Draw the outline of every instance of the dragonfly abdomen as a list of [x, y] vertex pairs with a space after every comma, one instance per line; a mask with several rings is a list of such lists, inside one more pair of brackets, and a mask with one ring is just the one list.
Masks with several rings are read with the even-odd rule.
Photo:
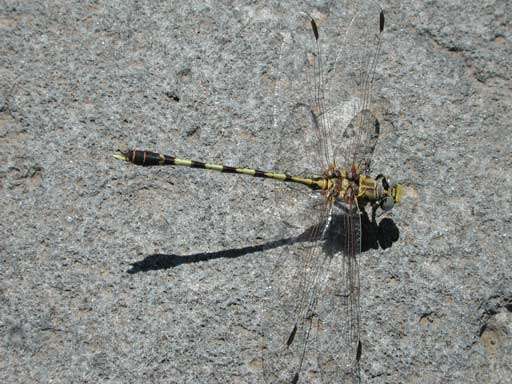
[[285, 173], [266, 171], [251, 168], [239, 167], [234, 167], [225, 165], [201, 162], [193, 160], [176, 158], [175, 156], [166, 155], [150, 151], [142, 150], [127, 150], [125, 151], [119, 151], [113, 156], [117, 159], [129, 162], [141, 166], [162, 166], [166, 165], [177, 166], [182, 166], [210, 170], [225, 173], [240, 174], [262, 178], [268, 178], [281, 181], [303, 184], [313, 189], [326, 189], [328, 184], [327, 179], [321, 178], [309, 178], [289, 175]]

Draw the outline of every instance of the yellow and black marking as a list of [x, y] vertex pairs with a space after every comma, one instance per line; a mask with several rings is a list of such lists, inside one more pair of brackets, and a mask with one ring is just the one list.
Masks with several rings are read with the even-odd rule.
[[309, 187], [315, 190], [326, 190], [332, 185], [328, 178], [321, 177], [309, 178], [298, 176], [294, 176], [283, 173], [264, 171], [249, 168], [237, 167], [233, 167], [224, 165], [207, 163], [192, 160], [176, 158], [177, 157], [144, 150], [128, 150], [126, 151], [119, 151], [113, 156], [117, 159], [130, 162], [137, 165], [144, 166], [162, 166], [166, 165], [177, 166], [182, 166], [194, 168], [204, 169], [226, 173], [230, 173], [247, 175], [255, 177], [266, 178], [287, 182], [298, 183]]

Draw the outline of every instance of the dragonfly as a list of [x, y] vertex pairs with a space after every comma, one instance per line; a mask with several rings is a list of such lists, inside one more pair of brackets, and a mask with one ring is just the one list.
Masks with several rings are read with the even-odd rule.
[[388, 214], [403, 197], [404, 187], [381, 174], [372, 177], [372, 159], [380, 132], [380, 123], [371, 110], [377, 63], [380, 57], [385, 19], [383, 9], [369, 1], [367, 6], [344, 12], [340, 45], [331, 45], [329, 57], [324, 55], [319, 25], [310, 14], [300, 13], [292, 22], [309, 30], [305, 41], [288, 31], [281, 34], [280, 74], [292, 69], [301, 70], [276, 81], [275, 97], [284, 104], [283, 111], [274, 110], [276, 125], [293, 125], [300, 134], [286, 140], [285, 147], [295, 140], [299, 149], [282, 151], [283, 158], [289, 158], [292, 165], [294, 154], [317, 170], [310, 173], [292, 173], [286, 170], [268, 170], [198, 161], [152, 151], [136, 149], [118, 150], [113, 157], [140, 166], [179, 166], [270, 180], [298, 187], [312, 196], [313, 207], [303, 220], [312, 223], [304, 233], [306, 246], [302, 247], [293, 256], [279, 259], [274, 267], [269, 285], [268, 307], [262, 315], [264, 342], [262, 346], [262, 360], [265, 382], [278, 383], [360, 383], [360, 362], [363, 349], [360, 332], [360, 288], [358, 256], [361, 252], [362, 230], [361, 219], [371, 209], [373, 221], [378, 211]]

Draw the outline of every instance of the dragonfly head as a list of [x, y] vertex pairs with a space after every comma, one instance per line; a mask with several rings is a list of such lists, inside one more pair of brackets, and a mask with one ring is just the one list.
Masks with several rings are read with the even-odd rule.
[[403, 195], [403, 186], [399, 184], [395, 183], [389, 183], [386, 177], [379, 175], [376, 179], [381, 182], [382, 189], [383, 191], [382, 196], [379, 203], [380, 207], [385, 211], [389, 211], [393, 208], [395, 204], [400, 203], [401, 199]]

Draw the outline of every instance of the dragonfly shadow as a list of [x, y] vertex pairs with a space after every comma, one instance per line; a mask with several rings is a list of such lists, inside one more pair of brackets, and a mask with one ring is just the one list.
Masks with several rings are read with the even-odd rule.
[[[361, 236], [360, 240], [361, 248], [359, 253], [363, 253], [373, 249], [386, 249], [399, 239], [399, 230], [393, 220], [387, 217], [382, 219], [378, 224], [374, 215], [371, 220], [366, 211], [363, 211], [360, 216], [361, 222]], [[345, 216], [341, 215], [333, 215], [332, 222], [324, 236], [323, 241], [323, 249], [326, 254], [331, 255], [345, 250], [348, 243], [346, 235], [350, 232], [347, 227], [348, 223]]]
[[153, 254], [146, 257], [142, 260], [131, 264], [133, 267], [126, 272], [131, 274], [153, 270], [167, 269], [176, 267], [183, 264], [200, 262], [220, 258], [235, 258], [254, 253], [280, 247], [294, 241], [294, 238], [285, 238], [259, 245], [230, 249], [214, 252], [207, 252], [188, 255], [166, 254]]
[[[200, 262], [221, 258], [227, 259], [240, 257], [254, 253], [268, 250], [291, 244], [314, 241], [319, 239], [317, 236], [316, 240], [313, 235], [317, 226], [314, 226], [307, 229], [301, 234], [297, 236], [272, 241], [259, 245], [236, 248], [213, 252], [205, 252], [188, 255], [166, 254], [155, 254], [149, 255], [142, 260], [132, 263], [130, 268], [127, 273], [132, 274], [154, 270], [169, 269], [184, 264]], [[394, 221], [389, 218], [384, 218], [377, 224], [375, 220], [371, 221], [365, 211], [361, 216], [361, 253], [371, 249], [388, 248], [399, 238], [399, 231]], [[339, 233], [345, 233], [343, 221], [341, 218], [334, 218], [337, 228], [339, 228]], [[328, 240], [330, 250], [338, 250], [339, 244], [343, 243], [343, 239], [339, 239], [334, 243]], [[323, 222], [319, 224], [323, 227]]]

